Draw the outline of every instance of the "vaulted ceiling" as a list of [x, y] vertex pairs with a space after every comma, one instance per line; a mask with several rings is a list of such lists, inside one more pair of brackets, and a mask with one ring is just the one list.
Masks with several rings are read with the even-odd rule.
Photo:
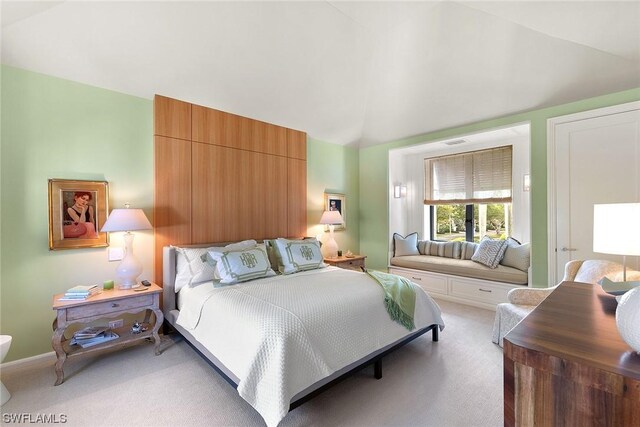
[[35, 2], [2, 1], [2, 63], [150, 99], [157, 93], [308, 132], [310, 136], [333, 143], [365, 146], [518, 112], [550, 106], [640, 86], [640, 1], [466, 2], [435, 1], [411, 2], [121, 2], [79, 1]]

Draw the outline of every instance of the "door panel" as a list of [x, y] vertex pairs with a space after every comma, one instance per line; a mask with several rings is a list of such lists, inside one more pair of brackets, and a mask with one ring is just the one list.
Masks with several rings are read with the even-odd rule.
[[[565, 265], [568, 261], [576, 259], [608, 259], [618, 262], [622, 261], [620, 256], [593, 253], [593, 205], [603, 203], [640, 202], [640, 110], [633, 111], [561, 124], [555, 127], [556, 187], [556, 282], [562, 279]], [[624, 224], [618, 224], [612, 219], [611, 232], [624, 233]], [[628, 268], [638, 269], [638, 260], [631, 256], [628, 260]]]

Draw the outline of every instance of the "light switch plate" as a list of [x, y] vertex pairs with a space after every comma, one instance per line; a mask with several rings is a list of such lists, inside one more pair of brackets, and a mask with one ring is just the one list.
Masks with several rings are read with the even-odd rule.
[[124, 255], [124, 251], [123, 248], [119, 247], [112, 247], [108, 248], [108, 260], [111, 261], [117, 261], [122, 260]]

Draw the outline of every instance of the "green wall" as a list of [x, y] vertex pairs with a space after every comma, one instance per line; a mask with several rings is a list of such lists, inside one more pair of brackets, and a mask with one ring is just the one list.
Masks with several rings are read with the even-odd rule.
[[[152, 101], [22, 70], [3, 66], [1, 80], [2, 121], [1, 126], [1, 191], [0, 244], [2, 257], [0, 261], [0, 332], [14, 336], [7, 361], [51, 351], [52, 295], [61, 292], [74, 285], [97, 283], [113, 277], [117, 263], [108, 263], [106, 248], [48, 251], [48, 178], [107, 180], [110, 185], [110, 208], [121, 206], [126, 202], [144, 209], [150, 219], [153, 199]], [[153, 265], [151, 256], [152, 232], [138, 232], [135, 241], [136, 254], [144, 264], [143, 277], [150, 279]], [[120, 235], [111, 235], [111, 244], [122, 246]]]
[[[107, 262], [107, 248], [56, 251], [48, 251], [48, 219], [47, 180], [51, 178], [105, 180], [110, 184], [110, 208], [121, 206], [126, 202], [144, 209], [151, 220], [153, 201], [153, 174], [152, 101], [7, 66], [1, 66], [1, 77], [0, 214], [0, 333], [13, 335], [13, 342], [6, 361], [29, 357], [51, 351], [52, 295], [61, 292], [74, 285], [100, 282], [113, 277], [117, 263]], [[308, 213], [309, 235], [314, 236], [324, 232], [318, 224], [323, 207], [324, 191], [343, 193], [347, 196], [347, 231], [336, 232], [336, 239], [342, 249], [359, 250], [358, 213], [358, 153], [355, 149], [308, 139]], [[153, 269], [153, 232], [136, 232], [135, 251], [145, 267], [142, 278], [151, 278]], [[122, 246], [120, 232], [111, 236], [112, 246]]]
[[322, 240], [326, 238], [324, 227], [318, 224], [324, 208], [324, 192], [345, 194], [346, 214], [346, 229], [334, 232], [338, 247], [344, 251], [350, 250], [355, 253], [359, 252], [359, 211], [358, 149], [328, 143], [308, 138], [307, 147], [307, 181], [308, 232], [309, 236], [323, 235]]
[[376, 146], [360, 149], [360, 172], [359, 176], [360, 188], [360, 248], [362, 253], [368, 255], [367, 266], [375, 268], [382, 268], [387, 266], [388, 240], [388, 149], [408, 146], [508, 125], [525, 122], [531, 122], [531, 183], [532, 227], [532, 270], [534, 286], [547, 286], [548, 251], [547, 226], [547, 119], [558, 116], [629, 102], [640, 100], [640, 88], [634, 89], [562, 105], [513, 115], [412, 137]]

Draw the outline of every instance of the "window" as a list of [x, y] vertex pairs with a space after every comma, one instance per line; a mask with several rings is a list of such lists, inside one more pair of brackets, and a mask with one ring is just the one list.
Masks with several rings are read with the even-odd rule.
[[473, 241], [477, 242], [486, 235], [494, 239], [504, 239], [511, 235], [512, 225], [512, 203], [494, 204], [449, 204], [424, 206], [430, 210], [430, 218], [434, 219], [430, 224], [430, 239], [444, 241]]
[[512, 229], [512, 146], [502, 147], [452, 155], [425, 159], [425, 192], [424, 203], [428, 213], [429, 235], [432, 240], [452, 241], [457, 240], [478, 241], [484, 236], [503, 239], [509, 236]]

